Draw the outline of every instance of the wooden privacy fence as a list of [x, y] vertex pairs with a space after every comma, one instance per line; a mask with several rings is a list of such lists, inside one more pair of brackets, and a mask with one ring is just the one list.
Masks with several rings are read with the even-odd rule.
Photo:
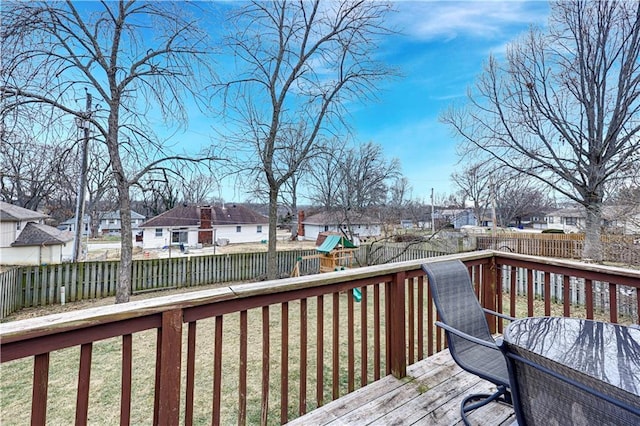
[[[506, 233], [493, 236], [477, 236], [477, 250], [491, 249], [536, 256], [575, 259], [581, 259], [584, 246], [584, 234], [544, 234], [522, 233]], [[640, 264], [640, 236], [602, 235], [602, 239], [605, 261], [635, 265]]]
[[[76, 301], [114, 296], [118, 279], [117, 273], [119, 261], [93, 261], [77, 263], [66, 263], [57, 265], [21, 266], [0, 274], [0, 319], [25, 307], [33, 307], [72, 301]], [[132, 264], [132, 279], [131, 290], [133, 294], [151, 291], [189, 287], [219, 283], [245, 281], [257, 281], [266, 279], [267, 263], [267, 252], [262, 252], [242, 253], [136, 260]], [[438, 255], [438, 253], [425, 250], [400, 248], [393, 246], [381, 248], [379, 245], [376, 249], [375, 265], [395, 261], [413, 260]], [[317, 253], [316, 250], [277, 251], [278, 277], [289, 276], [299, 258]], [[362, 246], [356, 253], [359, 265], [363, 266], [371, 262], [370, 246]], [[317, 273], [319, 268], [318, 259], [310, 259], [302, 265], [303, 275]]]

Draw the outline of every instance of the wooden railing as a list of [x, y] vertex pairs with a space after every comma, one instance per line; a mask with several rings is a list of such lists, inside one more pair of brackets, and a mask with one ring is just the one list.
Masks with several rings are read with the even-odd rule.
[[[295, 278], [238, 285], [0, 324], [1, 396], [2, 422], [41, 424], [86, 424], [89, 417], [93, 423], [148, 424], [231, 424], [282, 423], [389, 374], [403, 378], [407, 366], [444, 348], [443, 336], [434, 328], [435, 314], [421, 264], [433, 258]], [[550, 315], [557, 307], [550, 291], [552, 274], [562, 274], [562, 283], [583, 282], [583, 291], [593, 295], [594, 283], [606, 283], [610, 321], [638, 322], [637, 316], [621, 317], [617, 312], [621, 294], [630, 291], [637, 308], [640, 271], [486, 251], [438, 258], [459, 258], [468, 266], [479, 299], [484, 306], [513, 314]], [[585, 306], [560, 305], [561, 315], [595, 317], [599, 313], [592, 296], [587, 296]], [[534, 295], [535, 279], [542, 279], [543, 295], [539, 301]], [[500, 332], [503, 323], [491, 323], [492, 330]], [[528, 295], [517, 294], [522, 281]]]

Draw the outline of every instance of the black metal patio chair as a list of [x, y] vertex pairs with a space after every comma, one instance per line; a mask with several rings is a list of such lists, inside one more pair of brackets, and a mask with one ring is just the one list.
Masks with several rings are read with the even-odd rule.
[[483, 308], [476, 297], [473, 288], [467, 267], [459, 260], [427, 263], [421, 267], [427, 275], [432, 295], [440, 320], [435, 324], [444, 329], [450, 353], [455, 362], [463, 369], [495, 384], [498, 388], [494, 394], [474, 394], [465, 397], [461, 404], [461, 416], [465, 425], [470, 425], [466, 414], [495, 400], [512, 405], [509, 387], [509, 377], [505, 359], [490, 332], [485, 313], [495, 315], [508, 320], [514, 320], [514, 318]]

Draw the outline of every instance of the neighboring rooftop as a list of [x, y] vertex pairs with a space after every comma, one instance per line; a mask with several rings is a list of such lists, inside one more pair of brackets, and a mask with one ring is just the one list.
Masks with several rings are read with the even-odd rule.
[[38, 212], [4, 202], [0, 200], [0, 221], [9, 222], [15, 222], [29, 220], [38, 220], [43, 219], [48, 217], [48, 215]]
[[174, 227], [190, 227], [199, 226], [201, 218], [201, 210], [211, 210], [211, 225], [267, 224], [268, 218], [244, 206], [237, 204], [228, 204], [223, 207], [215, 206], [205, 206], [181, 205], [150, 219], [141, 225], [141, 227], [151, 228]]
[[64, 244], [74, 239], [73, 233], [66, 231], [62, 231], [50, 226], [42, 224], [38, 224], [30, 221], [21, 232], [16, 240], [11, 245], [12, 247], [25, 246], [43, 246]]

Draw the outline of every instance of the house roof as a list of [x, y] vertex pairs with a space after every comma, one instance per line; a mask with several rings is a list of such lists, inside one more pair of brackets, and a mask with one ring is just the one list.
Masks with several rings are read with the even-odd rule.
[[15, 222], [27, 220], [36, 220], [43, 219], [48, 217], [48, 215], [31, 210], [4, 202], [0, 201], [0, 222]]
[[199, 227], [201, 219], [201, 211], [207, 209], [211, 209], [211, 226], [254, 224], [268, 224], [268, 218], [244, 206], [235, 204], [229, 204], [224, 207], [214, 206], [187, 206], [181, 205], [150, 219], [140, 226], [144, 228], [190, 227]]
[[339, 235], [335, 235], [327, 235], [323, 242], [316, 250], [323, 253], [328, 253], [335, 249], [335, 248], [339, 246], [343, 248], [357, 248], [353, 243], [343, 236]]
[[[120, 210], [116, 210], [114, 211], [102, 212], [100, 216], [101, 219], [120, 219]], [[131, 218], [134, 219], [145, 219], [145, 216], [136, 212], [132, 210], [131, 211]]]
[[42, 224], [38, 224], [30, 221], [21, 232], [16, 240], [11, 245], [12, 247], [23, 246], [39, 246], [60, 245], [72, 240], [74, 237], [73, 233], [66, 231], [62, 231], [50, 226]]
[[349, 223], [354, 224], [375, 224], [380, 223], [380, 220], [374, 219], [363, 214], [350, 211], [345, 212], [343, 211], [333, 211], [329, 212], [323, 212], [312, 215], [306, 218], [302, 222], [303, 224], [322, 225], [337, 225]]

